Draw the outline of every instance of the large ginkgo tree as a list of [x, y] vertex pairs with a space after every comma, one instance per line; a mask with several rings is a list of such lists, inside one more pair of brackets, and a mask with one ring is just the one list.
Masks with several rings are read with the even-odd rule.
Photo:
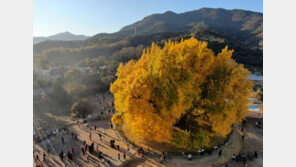
[[[224, 137], [231, 132], [231, 125], [240, 122], [246, 117], [248, 100], [252, 87], [252, 81], [248, 79], [249, 71], [241, 65], [237, 64], [231, 57], [234, 50], [229, 50], [227, 46], [216, 56], [212, 50], [208, 48], [206, 42], [201, 42], [194, 38], [178, 42], [167, 42], [163, 48], [160, 47], [153, 43], [149, 49], [143, 51], [141, 58], [136, 62], [133, 60], [129, 61], [126, 65], [120, 64], [117, 70], [117, 79], [112, 84], [110, 89], [115, 98], [115, 107], [118, 112], [112, 117], [112, 122], [116, 124], [127, 124], [131, 128], [131, 132], [147, 140], [153, 140], [161, 142], [166, 141], [171, 141], [175, 138], [180, 137], [174, 141], [181, 143], [188, 140], [191, 146], [197, 148], [201, 147], [207, 144], [212, 134]], [[183, 134], [186, 138], [182, 139]]]

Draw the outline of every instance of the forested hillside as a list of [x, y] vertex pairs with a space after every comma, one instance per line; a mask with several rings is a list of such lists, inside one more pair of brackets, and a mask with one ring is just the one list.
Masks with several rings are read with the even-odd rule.
[[237, 62], [245, 64], [252, 71], [254, 67], [262, 71], [263, 60], [262, 43], [262, 13], [240, 10], [233, 10], [217, 9], [201, 8], [203, 9], [178, 14], [171, 12], [166, 12], [162, 14], [156, 14], [146, 17], [142, 20], [122, 28], [120, 31], [111, 34], [101, 33], [82, 41], [45, 41], [34, 45], [34, 60], [37, 65], [41, 60], [45, 60], [51, 63], [65, 65], [81, 63], [87, 57], [93, 58], [104, 57], [108, 65], [117, 64], [121, 61], [126, 62], [131, 59], [137, 59], [138, 55], [141, 50], [150, 46], [151, 42], [155, 42], [161, 47], [166, 40], [179, 41], [183, 38], [186, 39], [193, 37], [199, 40], [208, 42], [209, 48], [216, 53], [227, 45], [230, 49], [234, 49], [233, 57]]

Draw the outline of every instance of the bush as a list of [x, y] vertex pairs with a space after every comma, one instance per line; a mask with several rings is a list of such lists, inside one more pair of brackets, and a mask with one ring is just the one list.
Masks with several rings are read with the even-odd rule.
[[190, 148], [192, 144], [191, 133], [190, 131], [184, 130], [186, 131], [181, 131], [177, 132], [177, 133], [172, 139], [172, 141], [180, 147], [186, 148]]

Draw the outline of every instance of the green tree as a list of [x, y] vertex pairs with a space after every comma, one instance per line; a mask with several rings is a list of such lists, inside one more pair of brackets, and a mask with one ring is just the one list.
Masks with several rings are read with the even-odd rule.
[[49, 61], [42, 59], [41, 59], [37, 61], [38, 65], [41, 69], [48, 69], [50, 64]]
[[90, 114], [91, 110], [91, 108], [86, 98], [82, 98], [84, 99], [81, 99], [77, 101], [72, 105], [71, 110], [73, 116], [76, 117], [80, 118], [84, 118], [88, 115]]
[[79, 83], [83, 81], [84, 73], [81, 71], [75, 68], [72, 68], [68, 70], [64, 75], [65, 80], [69, 82], [79, 82]]
[[61, 77], [57, 77], [54, 82], [53, 87], [52, 85], [53, 93], [53, 99], [55, 99], [58, 103], [63, 104], [65, 104], [69, 102], [69, 97], [66, 91], [63, 86], [64, 84], [63, 79]]
[[85, 85], [83, 84], [82, 84], [75, 82], [68, 82], [66, 85], [67, 92], [70, 96], [73, 99], [71, 100], [75, 100], [85, 97], [86, 93], [87, 93], [87, 89]]

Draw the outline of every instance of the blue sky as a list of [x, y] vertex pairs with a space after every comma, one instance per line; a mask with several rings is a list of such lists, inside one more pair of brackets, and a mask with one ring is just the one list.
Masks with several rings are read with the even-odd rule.
[[263, 12], [263, 0], [33, 0], [33, 36], [47, 36], [62, 32], [68, 31], [75, 34], [92, 35], [103, 32], [113, 33], [119, 30], [124, 26], [133, 23], [142, 19], [146, 16], [156, 13], [162, 13], [166, 11], [172, 11], [178, 13], [199, 9], [203, 7], [234, 9], [241, 9], [259, 12]]

